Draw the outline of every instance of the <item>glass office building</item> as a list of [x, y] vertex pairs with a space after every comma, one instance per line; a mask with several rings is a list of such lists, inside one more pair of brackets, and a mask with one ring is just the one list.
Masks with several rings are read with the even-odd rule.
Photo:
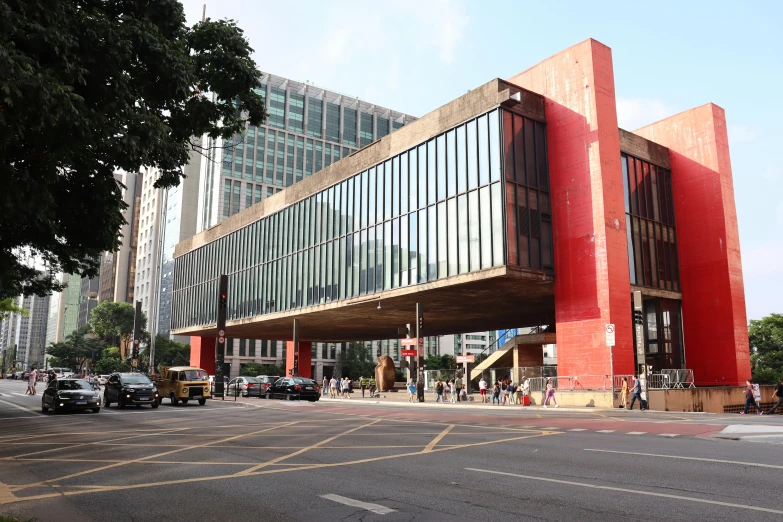
[[553, 261], [545, 124], [498, 107], [469, 120], [285, 208], [177, 258], [175, 272], [173, 329], [216, 323], [216, 294], [219, 274], [229, 274], [229, 321], [362, 296], [505, 265], [552, 271]]

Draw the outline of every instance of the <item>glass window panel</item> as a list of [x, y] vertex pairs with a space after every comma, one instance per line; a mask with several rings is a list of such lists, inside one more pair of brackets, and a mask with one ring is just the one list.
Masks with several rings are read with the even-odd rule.
[[489, 183], [490, 173], [489, 145], [488, 124], [488, 116], [484, 115], [477, 119], [478, 137], [478, 154], [479, 176], [479, 185], [485, 185]]
[[320, 171], [323, 167], [323, 142], [319, 141], [315, 141], [315, 172]]
[[349, 204], [348, 199], [348, 181], [345, 181], [340, 184], [340, 188], [339, 195], [340, 193], [339, 210], [339, 235], [344, 235], [346, 231]]
[[640, 226], [638, 217], [632, 217], [633, 233], [634, 257], [636, 269], [636, 276], [637, 284], [644, 286], [644, 264], [642, 250], [642, 244]]
[[376, 116], [376, 131], [377, 135], [376, 139], [379, 139], [389, 134], [389, 119]]
[[407, 213], [409, 209], [409, 190], [408, 157], [408, 153], [403, 153], [400, 158], [400, 213], [403, 214]]
[[279, 186], [283, 186], [284, 176], [285, 152], [285, 133], [281, 132], [278, 132], [275, 156], [275, 185]]
[[[335, 268], [337, 271], [336, 277], [339, 294], [333, 298], [345, 299], [346, 283], [346, 237], [341, 237], [339, 241], [339, 262]], [[349, 243], [350, 239], [348, 239]]]
[[431, 140], [427, 142], [427, 187], [428, 185], [427, 203], [431, 204], [435, 203], [437, 196], [437, 184], [438, 180], [436, 168], [436, 140]]
[[530, 215], [527, 200], [527, 189], [521, 186], [517, 186], [517, 237], [518, 241], [519, 265], [526, 268], [530, 267], [530, 225]]
[[496, 183], [491, 186], [491, 218], [492, 224], [491, 228], [492, 236], [492, 266], [500, 266], [504, 264], [504, 243], [503, 239], [505, 231], [503, 221], [503, 210], [502, 187], [501, 183]]
[[468, 203], [466, 194], [458, 195], [458, 243], [459, 257], [458, 261], [460, 274], [469, 272], [469, 265], [468, 261], [469, 255], [468, 232], [469, 228], [468, 221]]
[[525, 143], [524, 120], [520, 115], [513, 115], [514, 135], [514, 154], [515, 176], [517, 183], [526, 184], [525, 165]]
[[457, 193], [464, 193], [467, 189], [467, 168], [466, 133], [466, 129], [465, 125], [456, 128], [456, 153], [457, 157], [456, 161], [457, 169]]
[[377, 176], [375, 166], [368, 171], [368, 206], [369, 224], [375, 224], [377, 216], [376, 211], [376, 203], [378, 195], [376, 184]]
[[[392, 196], [391, 191], [391, 160], [384, 163], [382, 168], [378, 166], [379, 210], [378, 208], [379, 222], [391, 218], [391, 200]], [[383, 206], [381, 209], [380, 202], [383, 201]], [[381, 187], [383, 187], [382, 198], [381, 195]]]
[[304, 95], [300, 95], [292, 92], [289, 95], [289, 116], [288, 121], [289, 129], [294, 132], [301, 133], [304, 131]]
[[457, 191], [457, 171], [456, 160], [457, 156], [456, 139], [456, 130], [452, 129], [446, 133], [446, 161], [447, 183], [447, 196], [450, 197], [455, 195]]
[[367, 293], [373, 293], [375, 290], [375, 280], [377, 256], [376, 239], [376, 235], [375, 226], [369, 227], [367, 232], [368, 252], [367, 275], [368, 275], [367, 282]]
[[410, 284], [416, 284], [418, 281], [418, 215], [415, 211], [409, 214], [409, 221], [410, 219], [409, 227], [410, 235], [409, 233], [410, 245], [409, 249], [410, 257]]
[[660, 198], [658, 188], [657, 170], [655, 166], [649, 165], [650, 190], [652, 209], [652, 219], [660, 223], [661, 219], [659, 204]]
[[365, 228], [368, 224], [368, 205], [369, 203], [367, 195], [368, 194], [369, 172], [365, 171], [361, 173], [361, 183], [359, 203], [361, 204], [361, 219], [360, 228]]
[[633, 248], [632, 230], [631, 221], [631, 216], [626, 213], [626, 230], [627, 246], [629, 265], [630, 280], [631, 284], [636, 285], [637, 283], [635, 263]]
[[[314, 172], [314, 143], [312, 139], [307, 139], [306, 142], [305, 167], [305, 176], [307, 177], [311, 176]], [[272, 181], [267, 180], [268, 184]]]
[[333, 103], [326, 103], [326, 132], [325, 139], [332, 142], [340, 142], [340, 105]]
[[490, 177], [491, 181], [499, 181], [501, 174], [501, 155], [500, 138], [499, 117], [498, 110], [492, 112], [488, 115], [489, 121], [490, 173]]
[[480, 245], [480, 215], [478, 191], [473, 191], [468, 193], [468, 208], [469, 230], [469, 261], [470, 271], [476, 271], [481, 268]]
[[435, 222], [437, 229], [437, 240], [438, 244], [437, 249], [438, 253], [437, 262], [437, 278], [444, 278], [448, 276], [447, 264], [448, 254], [448, 225], [446, 202], [442, 200], [438, 205], [437, 212], [438, 214]]
[[409, 203], [411, 211], [418, 209], [418, 162], [417, 149], [412, 149], [409, 153], [409, 176], [410, 184], [409, 182], [410, 196]]
[[428, 214], [428, 257], [428, 280], [432, 281], [438, 278], [438, 259], [437, 250], [438, 246], [437, 241], [437, 225], [436, 206], [431, 206], [427, 208]]
[[276, 127], [285, 128], [285, 90], [274, 87], [270, 87], [270, 100], [267, 108], [268, 116], [268, 124]]
[[360, 229], [360, 218], [362, 210], [362, 205], [361, 178], [360, 176], [354, 176], [353, 178], [351, 194], [353, 198], [353, 213], [351, 231], [357, 231]]
[[409, 266], [409, 261], [411, 254], [409, 239], [409, 230], [408, 215], [403, 215], [400, 219], [400, 250], [400, 286], [407, 286], [409, 282], [408, 275]]
[[370, 144], [373, 140], [373, 115], [362, 112], [360, 118], [360, 147], [364, 147]]
[[[352, 268], [353, 272], [351, 280], [353, 289], [351, 295], [354, 297], [360, 295], [362, 276], [361, 278], [360, 266], [360, 256], [362, 251], [361, 246], [361, 234], [358, 232], [353, 234], [352, 263]], [[365, 259], [362, 255], [361, 259]]]
[[[323, 101], [309, 96], [308, 103], [308, 114], [307, 133], [308, 135], [320, 138], [322, 137], [323, 113]], [[339, 117], [339, 111], [338, 113], [338, 119]], [[338, 124], [338, 130], [339, 128], [339, 122]]]
[[638, 198], [638, 184], [635, 171], [636, 162], [630, 157], [628, 157], [626, 166], [628, 171], [629, 188], [630, 192], [629, 196], [630, 202], [630, 212], [635, 215], [639, 215]]
[[627, 156], [623, 154], [621, 157], [621, 164], [623, 179], [624, 198], [625, 204], [625, 211], [630, 213], [630, 199], [629, 190], [628, 171]]
[[[457, 198], [452, 198], [447, 201], [447, 227], [448, 257], [448, 265], [447, 276], [457, 275], [458, 271], [458, 250], [457, 211]], [[440, 224], [443, 229], [443, 220], [441, 220]]]
[[536, 155], [538, 171], [538, 186], [543, 190], [548, 190], [549, 188], [548, 163], [546, 141], [546, 129], [545, 125], [539, 122], [535, 122], [536, 140]]
[[419, 240], [418, 244], [419, 248], [419, 272], [418, 281], [421, 283], [427, 281], [428, 275], [428, 252], [427, 250], [428, 244], [427, 211], [425, 207], [424, 209], [419, 210], [418, 215]]
[[386, 221], [384, 224], [383, 237], [384, 250], [383, 261], [383, 289], [387, 290], [392, 288], [392, 271], [393, 243], [391, 221]]
[[446, 135], [441, 135], [436, 139], [437, 157], [437, 200], [440, 201], [446, 198], [447, 190], [446, 154]]
[[418, 147], [418, 177], [419, 181], [418, 200], [418, 208], [424, 208], [427, 203], [427, 183], [429, 174], [427, 171], [427, 157], [426, 144], [423, 144]]
[[525, 147], [526, 171], [527, 185], [531, 187], [537, 187], [537, 173], [535, 153], [535, 132], [534, 121], [529, 119], [525, 118], [524, 123], [525, 129], [524, 133], [525, 137]]
[[343, 143], [355, 147], [357, 144], [357, 110], [354, 109], [344, 108], [343, 113], [344, 120], [343, 135]]
[[392, 163], [392, 186], [391, 209], [387, 217], [390, 218], [399, 216], [400, 210], [399, 211], [400, 191], [400, 181], [399, 156], [393, 158]]
[[635, 167], [635, 171], [637, 179], [637, 194], [639, 201], [639, 215], [642, 217], [649, 217], [647, 211], [647, 199], [645, 187], [645, 174], [642, 167], [642, 163], [639, 159], [634, 159]]
[[327, 142], [324, 146], [324, 167], [327, 167], [331, 165], [332, 161], [332, 145], [328, 143]]
[[468, 179], [468, 189], [472, 189], [477, 187], [479, 182], [478, 167], [478, 153], [477, 132], [476, 121], [474, 120], [466, 123], [467, 131], [467, 157]]

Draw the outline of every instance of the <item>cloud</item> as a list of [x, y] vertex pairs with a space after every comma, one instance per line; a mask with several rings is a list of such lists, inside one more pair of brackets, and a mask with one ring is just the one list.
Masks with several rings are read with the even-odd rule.
[[749, 126], [741, 124], [728, 124], [728, 131], [730, 143], [732, 145], [751, 142], [756, 138], [756, 132]]
[[660, 100], [647, 98], [628, 98], [618, 97], [616, 101], [618, 120], [618, 125], [622, 128], [631, 131], [663, 119], [679, 112], [677, 109]]

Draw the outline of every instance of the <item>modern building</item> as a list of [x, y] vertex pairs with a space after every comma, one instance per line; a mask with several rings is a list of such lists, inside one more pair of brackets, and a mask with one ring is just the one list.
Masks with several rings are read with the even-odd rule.
[[59, 282], [64, 283], [67, 287], [61, 292], [54, 293], [50, 296], [46, 338], [46, 346], [52, 343], [62, 342], [67, 336], [78, 329], [78, 325], [81, 284], [81, 277], [77, 275], [61, 273], [58, 277]]
[[115, 178], [122, 191], [123, 200], [127, 206], [124, 213], [126, 223], [121, 227], [120, 234], [121, 246], [116, 252], [105, 252], [101, 259], [99, 301], [123, 302], [134, 303], [137, 246], [141, 200], [140, 187], [142, 174], [119, 171], [115, 173]]
[[88, 278], [83, 276], [80, 280], [80, 297], [78, 311], [77, 329], [82, 329], [88, 325], [92, 310], [98, 305], [98, 299], [100, 283], [100, 277]]
[[[415, 303], [423, 304], [427, 336], [545, 325], [556, 337], [559, 376], [577, 376], [585, 387], [609, 374], [630, 374], [642, 369], [693, 369], [696, 385], [738, 385], [751, 375], [738, 233], [724, 110], [709, 103], [630, 132], [618, 128], [611, 49], [594, 40], [586, 40], [506, 80], [494, 79], [324, 169], [321, 173], [258, 203], [177, 245], [172, 328], [176, 334], [192, 336], [191, 360], [206, 367], [214, 360], [218, 275], [229, 274], [229, 335], [240, 338], [291, 339], [294, 319], [299, 319], [300, 344], [287, 350], [287, 367], [291, 368], [297, 350], [301, 374], [309, 371], [313, 342], [394, 338], [398, 326], [414, 322]], [[608, 346], [607, 330], [614, 334], [614, 346]]]
[[465, 355], [471, 355], [478, 356], [497, 343], [498, 335], [497, 331], [487, 331], [483, 332], [470, 332], [462, 334], [442, 335], [439, 340], [439, 355], [450, 355], [454, 356]]
[[0, 328], [0, 344], [5, 348], [15, 349], [15, 359], [17, 363], [16, 368], [26, 369], [41, 367], [44, 361], [44, 355], [46, 343], [47, 324], [49, 309], [49, 296], [42, 297], [34, 296], [20, 296], [15, 301], [15, 305], [24, 310], [27, 314], [11, 313], [3, 319]]

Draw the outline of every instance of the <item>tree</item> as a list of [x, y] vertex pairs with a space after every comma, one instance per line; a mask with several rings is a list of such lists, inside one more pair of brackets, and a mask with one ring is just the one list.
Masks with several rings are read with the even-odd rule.
[[783, 314], [772, 314], [759, 320], [751, 320], [749, 327], [749, 342], [751, 349], [751, 361], [753, 365], [753, 377], [756, 382], [769, 384], [779, 382], [783, 374]]
[[[177, 366], [186, 366], [190, 364], [190, 346], [187, 344], [176, 342], [162, 335], [158, 334], [155, 340], [155, 366], [158, 371], [164, 367]], [[142, 368], [149, 368], [149, 348], [140, 353], [140, 362]]]
[[[128, 347], [133, 336], [135, 317], [134, 307], [130, 303], [105, 301], [101, 303], [92, 310], [89, 323], [92, 332], [105, 341], [114, 345], [119, 345], [121, 350]], [[141, 319], [141, 330], [146, 333], [146, 315], [142, 312]]]
[[29, 316], [28, 312], [22, 308], [16, 306], [14, 297], [9, 297], [0, 301], [0, 320], [4, 319], [10, 315], [14, 313], [18, 313], [24, 316]]
[[244, 363], [240, 365], [240, 375], [253, 376], [263, 375], [272, 376], [283, 376], [285, 372], [279, 366], [274, 365], [255, 363]]
[[345, 350], [340, 352], [337, 358], [336, 365], [343, 369], [339, 376], [347, 376], [353, 380], [363, 376], [365, 377], [374, 376], [376, 363], [373, 361], [371, 345], [361, 342], [354, 342], [348, 344]]
[[242, 30], [231, 20], [206, 20], [187, 28], [182, 4], [174, 0], [138, 1], [94, 0], [90, 1], [0, 0], [0, 208], [0, 299], [25, 294], [47, 295], [64, 287], [55, 277], [59, 271], [93, 277], [99, 273], [101, 252], [118, 250], [121, 240], [117, 233], [124, 222], [121, 189], [113, 175], [119, 169], [134, 173], [144, 165], [158, 168], [157, 188], [178, 186], [191, 151], [203, 151], [201, 137], [207, 136], [207, 150], [217, 138], [227, 139], [244, 131], [246, 124], [259, 125], [267, 118], [260, 94], [261, 78]]
[[456, 369], [457, 365], [456, 358], [452, 355], [446, 354], [441, 357], [441, 369]]
[[442, 369], [442, 358], [434, 354], [430, 354], [425, 357], [424, 363], [426, 367], [426, 370], [437, 370]]
[[50, 362], [49, 366], [59, 366], [68, 367], [74, 370], [78, 374], [82, 373], [85, 363], [95, 355], [101, 354], [106, 345], [99, 339], [86, 337], [87, 330], [83, 329], [69, 334], [64, 341], [57, 343], [51, 343], [46, 349], [46, 353], [57, 359], [56, 363]]

